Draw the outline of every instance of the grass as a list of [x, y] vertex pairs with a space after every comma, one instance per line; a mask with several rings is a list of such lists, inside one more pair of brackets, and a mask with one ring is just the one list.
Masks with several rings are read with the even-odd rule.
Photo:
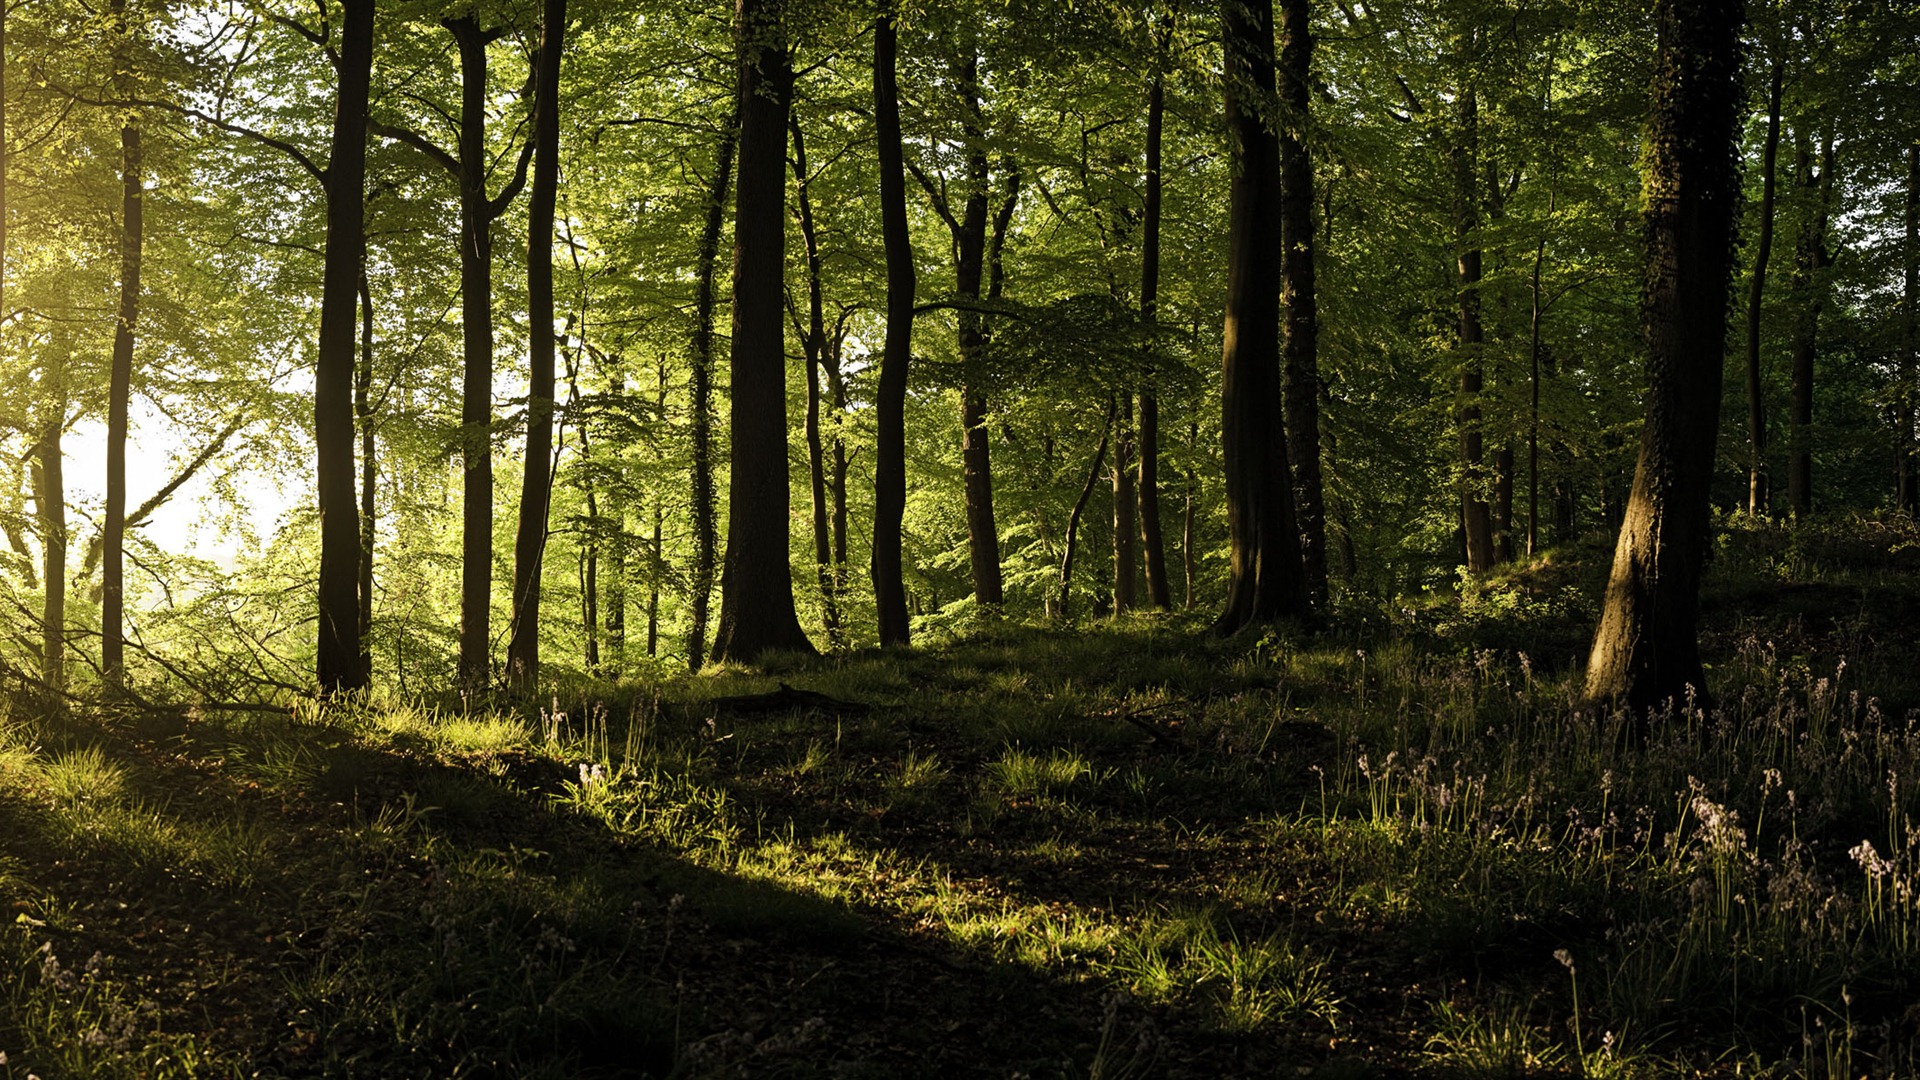
[[[270, 715], [11, 710], [0, 722], [0, 1065], [14, 1076], [891, 1076], [911, 1072], [1047, 1076], [1909, 1076], [1920, 1066], [1920, 723], [1911, 710], [1919, 544], [1859, 545], [1819, 531], [1733, 525], [1709, 580], [1707, 646], [1720, 706], [1668, 715], [1628, 746], [1615, 719], [1578, 708], [1574, 668], [1552, 651], [1582, 634], [1595, 552], [1560, 552], [1464, 592], [1391, 611], [1355, 608], [1323, 634], [1212, 642], [1188, 619], [1139, 617], [1076, 631], [982, 624], [915, 654], [862, 654], [624, 686], [589, 686], [496, 710], [396, 699]], [[867, 706], [838, 714], [728, 715], [713, 699], [772, 688], [779, 679]], [[1782, 585], [1851, 598], [1837, 609], [1779, 593]]]

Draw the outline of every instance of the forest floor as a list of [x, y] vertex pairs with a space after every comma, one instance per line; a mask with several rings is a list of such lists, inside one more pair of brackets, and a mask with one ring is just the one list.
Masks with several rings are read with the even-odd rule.
[[[1195, 616], [1138, 616], [1066, 629], [987, 624], [908, 654], [862, 653], [629, 685], [578, 685], [540, 706], [477, 708], [394, 701], [270, 712], [38, 710], [22, 695], [0, 723], [0, 1076], [811, 1077], [1913, 1076], [1920, 1061], [1920, 533], [1853, 520], [1803, 529], [1728, 525], [1710, 574], [1706, 642], [1718, 710], [1676, 709], [1633, 740], [1628, 724], [1577, 709], [1570, 677], [1592, 627], [1606, 551], [1559, 551], [1459, 593], [1341, 612], [1329, 630], [1211, 641]], [[826, 696], [773, 710], [745, 698], [784, 684]]]

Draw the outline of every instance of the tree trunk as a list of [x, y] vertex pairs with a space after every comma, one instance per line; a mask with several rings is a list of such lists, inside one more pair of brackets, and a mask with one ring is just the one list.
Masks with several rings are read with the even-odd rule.
[[1920, 517], [1920, 456], [1916, 456], [1916, 396], [1920, 394], [1920, 315], [1915, 310], [1920, 304], [1920, 143], [1908, 145], [1906, 157], [1908, 167], [1904, 221], [1902, 322], [1900, 362], [1901, 392], [1897, 414], [1899, 428], [1897, 448], [1898, 454], [1897, 505], [1911, 517]]
[[[533, 97], [533, 154], [528, 216], [527, 293], [529, 317], [529, 384], [526, 445], [513, 574], [513, 611], [508, 653], [508, 679], [517, 688], [531, 692], [538, 684], [541, 574], [550, 510], [553, 458], [554, 371], [554, 306], [552, 248], [559, 168], [559, 76], [566, 25], [566, 0], [544, 0]], [[588, 625], [590, 638], [597, 627], [596, 619]]]
[[807, 374], [805, 437], [808, 453], [811, 518], [815, 557], [815, 574], [822, 601], [824, 629], [833, 648], [844, 644], [836, 594], [826, 461], [821, 432], [821, 374], [825, 365], [826, 341], [821, 255], [810, 195], [810, 183], [803, 132], [796, 115], [788, 119], [793, 145], [792, 166], [796, 183], [796, 201], [805, 263], [808, 305], [803, 344]]
[[692, 447], [691, 502], [695, 548], [687, 657], [690, 669], [698, 671], [706, 655], [706, 634], [717, 559], [716, 496], [713, 474], [712, 423], [713, 324], [715, 301], [714, 279], [739, 129], [738, 101], [735, 112], [726, 122], [708, 189], [703, 227], [696, 256], [695, 325], [691, 344], [690, 429]]
[[47, 363], [43, 379], [44, 411], [37, 448], [36, 505], [42, 539], [42, 577], [44, 586], [42, 612], [42, 681], [55, 692], [65, 688], [65, 635], [68, 533], [65, 512], [63, 436], [68, 399], [66, 342], [56, 339], [47, 350]]
[[[1163, 611], [1171, 608], [1159, 498], [1159, 407], [1154, 373], [1148, 371], [1139, 397], [1138, 442], [1138, 480], [1139, 526], [1149, 604]], [[1142, 221], [1142, 269], [1140, 295], [1141, 318], [1149, 336], [1154, 333], [1157, 315], [1162, 199], [1161, 157], [1164, 120], [1164, 74], [1157, 66], [1149, 85], [1146, 141], [1145, 188]]]
[[871, 570], [875, 593], [879, 639], [883, 646], [909, 644], [910, 630], [903, 579], [902, 528], [905, 504], [905, 448], [904, 415], [916, 286], [916, 277], [905, 200], [905, 184], [897, 86], [897, 36], [889, 4], [876, 19], [874, 31], [874, 84], [881, 227], [887, 274], [885, 329], [875, 406], [876, 422], [875, 500]]
[[1762, 194], [1759, 207], [1759, 227], [1746, 315], [1745, 370], [1749, 428], [1749, 477], [1748, 514], [1758, 516], [1768, 513], [1770, 496], [1766, 457], [1767, 431], [1761, 364], [1761, 331], [1762, 307], [1773, 238], [1776, 191], [1776, 166], [1780, 132], [1784, 66], [1777, 57], [1771, 66], [1767, 112], [1767, 128], [1762, 161]]
[[445, 22], [459, 48], [462, 86], [457, 155], [460, 202], [460, 263], [463, 345], [462, 428], [463, 467], [462, 578], [459, 677], [463, 687], [479, 688], [490, 678], [490, 617], [493, 553], [493, 477], [491, 455], [493, 344], [491, 305], [492, 220], [486, 186], [487, 37], [470, 14]]
[[355, 310], [365, 251], [364, 192], [368, 103], [373, 46], [375, 0], [344, 0], [337, 98], [326, 177], [327, 224], [315, 390], [316, 482], [321, 531], [318, 609], [317, 679], [323, 695], [364, 687], [368, 676], [361, 659], [359, 585], [362, 541], [355, 499], [353, 388], [356, 367]]
[[1097, 484], [1104, 461], [1116, 411], [1111, 406], [1094, 456], [1089, 468], [1086, 481], [1070, 513], [1064, 540], [1059, 582], [1058, 617], [1063, 620], [1070, 618], [1070, 596], [1073, 568], [1077, 550], [1077, 532], [1085, 508]]
[[1480, 573], [1492, 567], [1495, 557], [1491, 511], [1482, 491], [1484, 460], [1480, 396], [1484, 388], [1482, 352], [1484, 334], [1480, 316], [1479, 284], [1482, 270], [1482, 253], [1480, 249], [1477, 174], [1478, 144], [1478, 117], [1475, 91], [1470, 87], [1459, 95], [1456, 110], [1454, 140], [1451, 152], [1454, 179], [1458, 339], [1460, 370], [1458, 388], [1460, 402], [1457, 417], [1462, 490], [1462, 522], [1468, 571]]
[[1807, 194], [1807, 215], [1802, 223], [1791, 286], [1795, 298], [1789, 421], [1788, 499], [1791, 512], [1800, 517], [1812, 512], [1812, 430], [1818, 327], [1826, 285], [1823, 271], [1830, 264], [1826, 245], [1834, 166], [1834, 140], [1830, 133], [1823, 142], [1818, 173], [1814, 172], [1808, 140], [1802, 132], [1797, 155], [1799, 179]]
[[1707, 691], [1697, 643], [1698, 593], [1709, 540], [1711, 482], [1716, 449], [1733, 249], [1734, 217], [1740, 194], [1734, 135], [1740, 106], [1742, 0], [1656, 0], [1655, 17], [1659, 32], [1643, 188], [1648, 209], [1647, 264], [1643, 311], [1650, 383], [1635, 475], [1589, 664], [1586, 691], [1591, 699], [1621, 701], [1636, 714], [1695, 693], [1703, 700]]
[[[647, 655], [651, 658], [657, 657], [661, 589], [660, 585], [661, 569], [664, 565], [662, 544], [663, 510], [656, 498], [653, 511], [653, 523], [650, 541], [652, 564], [650, 571], [647, 611]], [[624, 646], [624, 616], [622, 612], [618, 638]], [[615, 629], [611, 624], [608, 631], [612, 637]]]
[[[112, 347], [107, 430], [101, 614], [103, 682], [110, 693], [124, 688], [124, 578], [123, 555], [126, 515], [126, 449], [131, 380], [141, 285], [143, 234], [143, 193], [141, 129], [129, 119], [121, 128], [122, 231], [120, 295]], [[124, 0], [113, 5], [118, 28], [124, 39], [116, 81], [119, 92], [130, 99], [134, 92], [131, 68], [132, 36], [126, 18]]]
[[[960, 389], [962, 436], [963, 485], [969, 538], [970, 566], [976, 604], [996, 608], [1004, 602], [993, 500], [990, 439], [986, 425], [987, 399], [980, 385], [985, 376], [986, 335], [983, 317], [977, 309], [964, 308], [958, 312], [958, 341], [964, 372]], [[979, 63], [977, 54], [970, 53], [956, 74], [962, 97], [968, 168], [968, 195], [955, 237], [956, 265], [956, 292], [963, 305], [981, 299], [988, 223], [990, 177], [979, 98]]]
[[371, 629], [376, 541], [376, 488], [377, 476], [376, 441], [372, 421], [371, 393], [374, 355], [374, 314], [371, 306], [370, 283], [363, 267], [359, 283], [361, 313], [360, 363], [356, 376], [354, 391], [354, 410], [360, 440], [359, 531], [358, 595], [359, 603], [360, 666], [364, 678], [371, 680]]
[[1510, 445], [1503, 445], [1494, 453], [1494, 487], [1491, 511], [1494, 540], [1494, 558], [1497, 563], [1512, 562], [1515, 556], [1513, 503], [1515, 464], [1514, 452]]
[[1322, 389], [1317, 366], [1317, 307], [1313, 213], [1315, 198], [1313, 164], [1304, 141], [1310, 113], [1310, 74], [1313, 46], [1309, 0], [1281, 0], [1278, 90], [1283, 112], [1279, 130], [1282, 247], [1280, 256], [1283, 315], [1283, 392], [1289, 460], [1292, 467], [1305, 589], [1310, 606], [1324, 605], [1328, 587], [1324, 485], [1321, 464], [1319, 402]]
[[1191, 463], [1193, 453], [1198, 448], [1198, 423], [1190, 421], [1188, 438], [1189, 464], [1185, 471], [1185, 494], [1183, 514], [1182, 555], [1184, 586], [1184, 609], [1190, 611], [1196, 607], [1197, 566], [1195, 560], [1198, 489], [1196, 472]]
[[1293, 491], [1284, 431], [1281, 387], [1280, 266], [1270, 255], [1283, 245], [1278, 141], [1263, 119], [1259, 102], [1271, 99], [1275, 87], [1271, 0], [1222, 0], [1225, 118], [1235, 164], [1231, 183], [1222, 383], [1222, 431], [1230, 552], [1228, 601], [1212, 628], [1230, 634], [1250, 625], [1306, 614], [1308, 604], [1292, 498]]
[[712, 659], [754, 662], [771, 651], [814, 652], [795, 613], [789, 558], [789, 515], [783, 292], [787, 121], [793, 81], [786, 49], [783, 0], [737, 0], [736, 23], [740, 86], [739, 186], [735, 223], [730, 429], [733, 454], [730, 473], [728, 539], [722, 578], [722, 604]]
[[1136, 550], [1136, 497], [1132, 467], [1133, 443], [1131, 428], [1133, 402], [1130, 394], [1121, 394], [1113, 410], [1118, 429], [1112, 473], [1113, 556], [1112, 612], [1116, 617], [1135, 606]]

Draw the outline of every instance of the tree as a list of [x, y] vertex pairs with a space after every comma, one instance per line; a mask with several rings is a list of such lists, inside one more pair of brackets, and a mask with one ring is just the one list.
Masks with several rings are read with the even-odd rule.
[[[102, 677], [111, 691], [124, 688], [124, 581], [123, 548], [126, 513], [126, 449], [129, 403], [140, 295], [143, 234], [143, 189], [141, 131], [129, 106], [121, 125], [121, 278], [109, 378], [102, 576]], [[121, 41], [115, 81], [122, 98], [133, 99], [133, 35], [124, 0], [116, 0], [114, 7], [116, 29]]]
[[323, 694], [365, 687], [370, 674], [362, 664], [359, 599], [360, 533], [355, 502], [353, 390], [356, 360], [355, 340], [356, 304], [365, 250], [364, 187], [375, 12], [374, 0], [345, 0], [331, 149], [324, 176], [326, 195], [326, 241], [315, 387], [316, 484], [321, 528], [317, 676]]
[[1317, 358], [1317, 309], [1313, 215], [1315, 199], [1313, 162], [1304, 142], [1309, 112], [1311, 67], [1314, 44], [1308, 0], [1281, 0], [1278, 81], [1281, 123], [1278, 131], [1281, 199], [1281, 297], [1283, 309], [1283, 392], [1289, 460], [1292, 467], [1305, 587], [1310, 605], [1323, 604], [1327, 594], [1326, 519], [1321, 464], [1319, 402], [1322, 391]]
[[788, 552], [789, 522], [783, 297], [786, 139], [793, 80], [786, 43], [784, 0], [737, 0], [735, 22], [740, 84], [739, 184], [735, 218], [730, 428], [733, 450], [729, 489], [728, 541], [722, 576], [722, 604], [712, 659], [753, 662], [772, 651], [813, 652], [795, 612]]
[[1748, 514], [1758, 516], [1768, 512], [1770, 498], [1766, 460], [1767, 430], [1761, 360], [1762, 309], [1773, 237], [1776, 190], [1776, 164], [1780, 134], [1784, 65], [1777, 56], [1770, 63], [1766, 132], [1761, 167], [1762, 191], [1759, 209], [1760, 218], [1746, 315], [1745, 370], [1749, 423]]
[[916, 274], [908, 225], [897, 81], [897, 37], [891, 0], [885, 0], [874, 24], [873, 72], [880, 208], [887, 279], [884, 341], [876, 403], [875, 503], [871, 565], [881, 645], [908, 645], [910, 634], [903, 578], [902, 527], [906, 502], [906, 471], [904, 418], [914, 313]]
[[539, 660], [541, 570], [547, 538], [552, 479], [554, 388], [554, 303], [552, 245], [559, 172], [559, 78], [566, 26], [566, 0], [544, 0], [540, 41], [535, 67], [532, 176], [529, 205], [527, 272], [530, 371], [525, 462], [515, 550], [512, 629], [508, 651], [509, 680], [529, 690], [538, 684]]
[[[1169, 610], [1171, 605], [1159, 504], [1160, 420], [1159, 396], [1150, 370], [1141, 387], [1138, 410], [1138, 478], [1139, 524], [1149, 602], [1158, 609]], [[1150, 336], [1155, 330], [1158, 307], [1162, 213], [1162, 158], [1165, 105], [1165, 73], [1163, 69], [1166, 43], [1163, 39], [1149, 83], [1142, 220], [1140, 308], [1142, 323]]]
[[1642, 317], [1648, 355], [1649, 389], [1634, 478], [1588, 667], [1586, 693], [1592, 699], [1618, 701], [1636, 712], [1707, 692], [1696, 632], [1700, 579], [1709, 539], [1709, 497], [1717, 435], [1735, 213], [1740, 198], [1734, 137], [1741, 100], [1740, 44], [1743, 0], [1656, 0], [1658, 38], [1644, 176], [1647, 219], [1646, 279]]
[[1280, 267], [1268, 256], [1282, 245], [1280, 170], [1277, 139], [1261, 117], [1261, 103], [1272, 100], [1275, 84], [1271, 0], [1222, 0], [1225, 115], [1236, 170], [1231, 185], [1222, 390], [1222, 422], [1230, 555], [1227, 607], [1212, 625], [1217, 633], [1231, 633], [1253, 624], [1306, 614], [1307, 606], [1286, 441], [1274, 434], [1284, 430], [1281, 391]]
[[712, 421], [713, 328], [716, 266], [739, 133], [739, 105], [725, 122], [708, 185], [696, 257], [696, 283], [694, 328], [690, 343], [691, 506], [695, 546], [688, 648], [688, 667], [697, 671], [706, 655], [706, 627], [718, 553], [713, 472]]

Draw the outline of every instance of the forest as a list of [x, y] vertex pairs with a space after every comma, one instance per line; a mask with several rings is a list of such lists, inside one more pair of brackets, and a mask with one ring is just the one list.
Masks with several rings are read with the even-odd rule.
[[1920, 2], [1897, 0], [425, 0], [0, 0], [0, 1074], [39, 1077], [1567, 1077], [1903, 1077], [1920, 1071]]

